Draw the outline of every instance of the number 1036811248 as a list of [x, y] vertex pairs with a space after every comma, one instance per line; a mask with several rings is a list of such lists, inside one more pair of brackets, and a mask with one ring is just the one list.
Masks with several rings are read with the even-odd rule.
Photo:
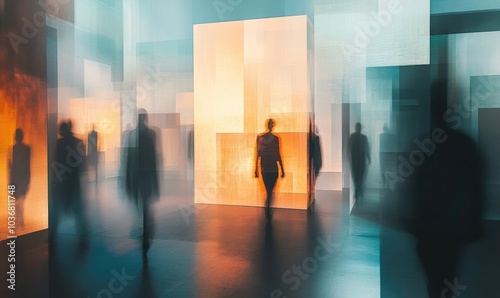
[[9, 234], [14, 234], [15, 224], [15, 213], [16, 209], [15, 204], [16, 199], [15, 196], [15, 185], [8, 185], [8, 224]]

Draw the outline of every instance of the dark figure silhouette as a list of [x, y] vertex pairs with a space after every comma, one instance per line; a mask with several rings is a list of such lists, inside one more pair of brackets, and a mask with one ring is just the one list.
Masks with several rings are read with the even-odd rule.
[[16, 219], [19, 227], [24, 227], [24, 201], [29, 188], [31, 174], [30, 171], [31, 150], [29, 146], [23, 143], [24, 134], [22, 128], [17, 128], [15, 132], [15, 145], [13, 145], [9, 154], [8, 166], [9, 172], [9, 185], [15, 185], [15, 196], [16, 200], [15, 204], [16, 210]]
[[191, 164], [194, 160], [194, 131], [192, 130], [190, 130], [188, 134], [188, 150], [187, 152], [188, 160]]
[[322, 158], [321, 139], [318, 133], [318, 127], [313, 125], [312, 121], [310, 121], [309, 134], [309, 153], [310, 165], [313, 175], [313, 181], [315, 182], [316, 178], [319, 174], [322, 167]]
[[364, 180], [367, 167], [367, 163], [371, 164], [370, 151], [367, 136], [361, 133], [362, 127], [359, 122], [355, 124], [355, 132], [350, 136], [347, 153], [350, 161], [352, 176], [355, 190], [354, 195], [356, 199], [361, 201], [364, 197]]
[[257, 153], [255, 163], [255, 177], [259, 178], [259, 158], [260, 160], [260, 168], [267, 195], [266, 200], [266, 217], [269, 221], [271, 219], [270, 206], [272, 204], [273, 192], [279, 174], [278, 165], [281, 169], [281, 178], [284, 178], [285, 173], [280, 151], [280, 140], [276, 135], [272, 134], [272, 130], [275, 125], [274, 119], [267, 119], [267, 127], [268, 131], [262, 134], [258, 135], [256, 142]]
[[414, 199], [413, 206], [414, 216], [409, 229], [417, 237], [417, 252], [426, 274], [429, 294], [430, 298], [439, 297], [454, 297], [450, 285], [461, 284], [458, 276], [461, 253], [464, 246], [469, 243], [479, 239], [482, 233], [482, 214], [485, 202], [485, 198], [482, 184], [483, 174], [481, 158], [475, 144], [471, 138], [461, 132], [451, 129], [443, 119], [446, 112], [446, 85], [443, 81], [432, 84], [431, 91], [431, 115], [434, 119], [431, 134], [431, 140], [426, 146], [425, 159], [421, 165], [416, 168], [411, 180], [411, 186], [409, 194]]
[[392, 173], [394, 169], [393, 167], [395, 162], [394, 156], [395, 148], [395, 137], [390, 131], [388, 127], [387, 123], [384, 123], [383, 131], [380, 135], [379, 158], [380, 156], [380, 168], [382, 180], [385, 185], [386, 181], [386, 175], [390, 172]]
[[314, 169], [315, 179], [319, 176], [320, 171], [322, 167], [322, 156], [321, 139], [319, 135], [317, 133], [318, 131], [317, 126], [313, 137], [313, 146], [312, 150], [313, 154], [313, 165]]
[[142, 212], [143, 233], [142, 237], [143, 255], [145, 256], [149, 249], [154, 229], [154, 224], [151, 204], [159, 198], [159, 187], [157, 167], [156, 134], [147, 124], [147, 110], [141, 109], [138, 116], [138, 124], [136, 128], [130, 132], [127, 156], [126, 173], [126, 189], [127, 193]]
[[89, 132], [88, 137], [88, 145], [87, 160], [89, 168], [92, 168], [95, 174], [95, 181], [97, 184], [98, 180], [98, 134], [95, 130], [93, 125], [93, 128], [91, 132]]
[[88, 223], [85, 214], [85, 204], [82, 196], [81, 175], [85, 169], [86, 163], [86, 155], [85, 146], [82, 140], [74, 137], [72, 130], [72, 123], [69, 121], [60, 123], [59, 132], [61, 138], [57, 140], [55, 157], [55, 161], [52, 163], [51, 167], [55, 174], [54, 183], [54, 192], [55, 198], [53, 206], [55, 210], [52, 210], [50, 235], [51, 240], [55, 239], [54, 237], [57, 231], [59, 218], [63, 212], [74, 214], [76, 223], [80, 234], [80, 244], [83, 249], [88, 245]]

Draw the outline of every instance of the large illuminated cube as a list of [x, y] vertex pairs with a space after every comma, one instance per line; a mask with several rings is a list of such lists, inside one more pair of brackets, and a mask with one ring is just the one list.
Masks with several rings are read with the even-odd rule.
[[281, 153], [286, 174], [284, 179], [279, 178], [275, 190], [275, 198], [272, 206], [282, 208], [307, 209], [313, 199], [310, 186], [308, 140], [313, 105], [312, 72], [312, 25], [306, 16], [286, 17], [194, 25], [194, 109], [195, 203], [255, 206], [264, 206], [266, 195], [262, 179], [254, 178], [257, 135], [266, 131], [266, 119], [273, 118], [277, 123], [273, 131], [280, 139]]

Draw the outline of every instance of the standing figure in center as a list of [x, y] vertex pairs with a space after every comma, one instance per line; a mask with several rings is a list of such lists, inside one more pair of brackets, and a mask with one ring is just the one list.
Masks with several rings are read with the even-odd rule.
[[280, 141], [278, 137], [272, 133], [272, 130], [275, 125], [275, 121], [272, 119], [267, 119], [267, 132], [258, 135], [256, 142], [257, 155], [255, 161], [255, 177], [259, 178], [259, 157], [260, 159], [260, 169], [262, 177], [266, 190], [267, 195], [266, 202], [266, 219], [271, 220], [270, 206], [273, 198], [273, 192], [279, 173], [278, 164], [281, 169], [281, 178], [284, 178], [285, 173], [280, 152]]
[[147, 255], [154, 230], [154, 217], [151, 204], [159, 199], [159, 188], [156, 145], [156, 134], [147, 124], [147, 113], [145, 109], [140, 109], [138, 115], [138, 123], [136, 129], [129, 132], [127, 159], [125, 178], [126, 189], [128, 194], [142, 213], [142, 221], [143, 233], [142, 238], [143, 256]]
[[364, 180], [366, 172], [368, 166], [371, 162], [370, 154], [370, 150], [368, 141], [367, 136], [361, 133], [362, 127], [359, 122], [355, 124], [355, 131], [350, 137], [348, 147], [348, 152], [347, 152], [351, 167], [351, 171], [355, 189], [354, 196], [357, 200], [361, 201], [364, 200]]

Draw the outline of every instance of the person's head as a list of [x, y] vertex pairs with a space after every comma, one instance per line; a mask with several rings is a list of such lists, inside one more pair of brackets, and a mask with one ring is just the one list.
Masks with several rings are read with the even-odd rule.
[[361, 123], [357, 122], [355, 125], [355, 131], [357, 132], [361, 132], [362, 127]]
[[139, 127], [143, 127], [147, 126], [147, 119], [148, 121], [147, 115], [147, 111], [143, 108], [142, 108], [138, 110], [138, 125]]
[[15, 132], [15, 138], [16, 144], [22, 144], [24, 136], [23, 130], [21, 128], [17, 128]]
[[70, 120], [61, 122], [59, 128], [59, 134], [63, 137], [67, 137], [71, 135], [72, 134], [71, 129], [72, 131], [72, 124]]
[[268, 130], [271, 131], [272, 131], [272, 130], [275, 125], [275, 119], [274, 121], [271, 117], [269, 120], [268, 118], [266, 125]]

